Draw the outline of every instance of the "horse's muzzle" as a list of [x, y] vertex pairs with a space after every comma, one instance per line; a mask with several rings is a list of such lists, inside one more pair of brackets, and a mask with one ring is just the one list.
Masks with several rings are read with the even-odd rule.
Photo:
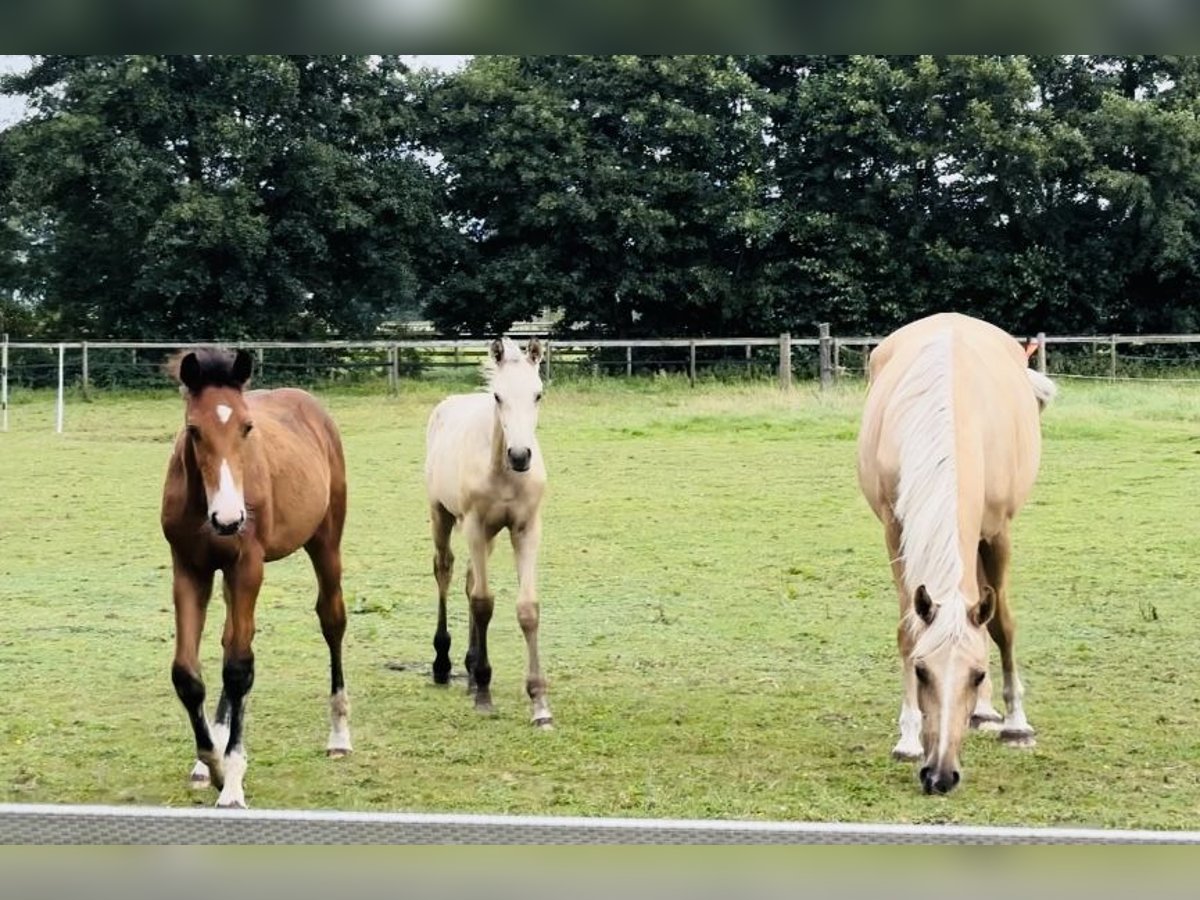
[[215, 514], [210, 515], [209, 519], [209, 523], [215, 532], [221, 536], [232, 536], [239, 533], [243, 530], [246, 519], [244, 512], [235, 522], [225, 523], [220, 522]]
[[956, 769], [935, 771], [931, 766], [924, 766], [920, 771], [919, 776], [925, 795], [936, 793], [943, 795], [947, 794], [961, 781], [961, 773]]
[[522, 473], [528, 471], [531, 465], [532, 453], [531, 448], [510, 448], [508, 451], [508, 457], [510, 466], [515, 472]]

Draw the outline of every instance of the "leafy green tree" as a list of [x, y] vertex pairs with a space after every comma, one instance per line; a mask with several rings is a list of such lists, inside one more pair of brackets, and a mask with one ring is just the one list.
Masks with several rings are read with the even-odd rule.
[[755, 270], [745, 264], [765, 191], [763, 128], [754, 84], [730, 57], [571, 57], [479, 57], [462, 72], [426, 84], [426, 144], [440, 155], [451, 206], [461, 239], [456, 259], [432, 297], [430, 313], [443, 328], [476, 332], [502, 328], [547, 306], [562, 309], [567, 327], [579, 325], [596, 334], [725, 333], [741, 329], [756, 302]]
[[428, 168], [411, 151], [412, 117], [402, 65], [394, 58], [177, 56], [63, 57], [37, 57], [31, 72], [3, 79], [2, 90], [30, 94], [35, 113], [4, 135], [14, 172], [11, 188], [29, 253], [20, 282], [40, 301], [39, 312], [59, 333], [76, 336], [222, 338], [367, 334], [382, 318], [419, 309], [424, 282], [440, 251], [440, 192]]

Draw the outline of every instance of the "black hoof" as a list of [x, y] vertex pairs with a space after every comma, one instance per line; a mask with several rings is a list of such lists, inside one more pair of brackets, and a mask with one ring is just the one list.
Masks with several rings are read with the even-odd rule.
[[433, 680], [435, 684], [444, 686], [449, 684], [451, 672], [451, 665], [448, 660], [443, 664], [439, 661], [435, 660], [433, 664], [432, 671]]

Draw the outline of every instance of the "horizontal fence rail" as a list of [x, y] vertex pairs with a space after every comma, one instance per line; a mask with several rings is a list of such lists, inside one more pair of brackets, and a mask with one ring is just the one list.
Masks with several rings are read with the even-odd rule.
[[1200, 832], [1119, 830], [1083, 828], [823, 823], [440, 814], [364, 813], [323, 811], [182, 809], [145, 807], [29, 804], [0, 804], [0, 842], [7, 844], [543, 844], [570, 845], [1102, 845], [1200, 845]]
[[[204, 342], [249, 350], [257, 356], [255, 383], [261, 386], [347, 382], [383, 383], [394, 392], [402, 380], [446, 374], [469, 375], [486, 355], [489, 340], [481, 338], [401, 338], [372, 340], [184, 342], [175, 341], [19, 341], [0, 336], [0, 432], [8, 429], [13, 389], [53, 388], [57, 391], [55, 430], [62, 432], [66, 390], [88, 392], [113, 388], [166, 388], [162, 365], [172, 351]], [[518, 341], [538, 337], [543, 342], [545, 378], [653, 375], [683, 376], [694, 385], [700, 377], [773, 380], [786, 390], [798, 380], [813, 381], [825, 390], [843, 379], [866, 378], [870, 353], [883, 336], [836, 336], [823, 324], [814, 336], [697, 337], [693, 338], [593, 338], [522, 331], [509, 335]], [[1200, 383], [1200, 334], [1092, 335], [1039, 335], [1023, 338], [1034, 366], [1051, 377], [1118, 381], [1148, 378], [1165, 382]]]

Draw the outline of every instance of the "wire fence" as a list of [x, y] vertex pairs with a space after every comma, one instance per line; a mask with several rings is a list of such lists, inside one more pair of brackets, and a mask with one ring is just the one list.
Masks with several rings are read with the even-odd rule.
[[[519, 338], [539, 337], [543, 343], [547, 381], [625, 377], [686, 378], [692, 385], [701, 380], [778, 382], [784, 389], [798, 382], [816, 382], [824, 389], [838, 382], [866, 378], [871, 349], [883, 339], [875, 336], [833, 336], [824, 324], [815, 336], [637, 339], [590, 339], [522, 333]], [[289, 385], [321, 387], [362, 385], [366, 390], [396, 391], [404, 380], [466, 380], [475, 376], [489, 346], [486, 339], [432, 339], [302, 342], [252, 341], [226, 343], [252, 351], [256, 358], [254, 383], [262, 388]], [[7, 429], [9, 407], [30, 392], [48, 388], [58, 390], [57, 429], [61, 431], [66, 392], [86, 398], [96, 391], [170, 389], [163, 368], [169, 356], [188, 345], [177, 342], [19, 342], [1, 338], [0, 350], [0, 429]], [[1038, 336], [1025, 339], [1033, 365], [1054, 378], [1119, 381], [1137, 379], [1200, 384], [1200, 335]]]

